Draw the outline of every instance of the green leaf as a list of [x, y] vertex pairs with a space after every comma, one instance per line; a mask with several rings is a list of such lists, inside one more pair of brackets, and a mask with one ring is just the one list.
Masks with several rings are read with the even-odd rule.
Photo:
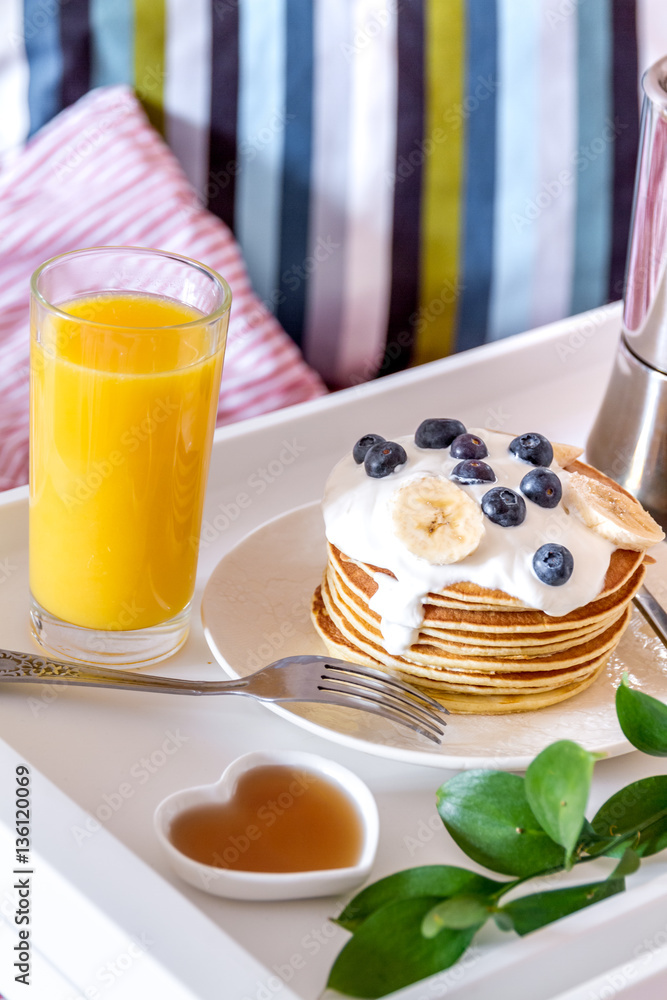
[[499, 913], [512, 920], [515, 931], [522, 936], [561, 918], [621, 891], [625, 888], [624, 878], [615, 878], [601, 882], [541, 892], [519, 898], [500, 908]]
[[580, 837], [580, 843], [584, 845], [597, 842], [601, 839], [593, 828], [591, 823], [585, 818], [582, 827]]
[[566, 852], [566, 867], [570, 867], [573, 853], [581, 834], [596, 756], [570, 740], [561, 740], [550, 745], [531, 762], [525, 774], [525, 791], [528, 802], [539, 823], [552, 840], [564, 847]]
[[[626, 786], [606, 801], [592, 820], [592, 826], [598, 835], [610, 839], [597, 846], [588, 847], [588, 853], [592, 855], [604, 854], [612, 856], [621, 856], [627, 847], [632, 846], [638, 857], [647, 857], [667, 847], [667, 776], [659, 775], [642, 779]], [[636, 841], [630, 836], [634, 831], [638, 831]], [[619, 843], [622, 837], [627, 838]]]
[[641, 864], [641, 860], [635, 851], [631, 847], [627, 847], [624, 852], [619, 862], [609, 877], [610, 881], [616, 878], [623, 878], [637, 871]]
[[448, 831], [458, 845], [470, 858], [492, 870], [503, 874], [524, 877], [563, 866], [565, 857], [563, 848], [553, 842], [540, 826], [526, 799], [524, 778], [499, 771], [474, 770], [460, 773], [441, 786], [436, 795], [438, 810]]
[[427, 913], [422, 923], [422, 934], [428, 938], [432, 938], [441, 932], [444, 928], [455, 929], [477, 928], [485, 923], [491, 911], [489, 901], [481, 897], [470, 895], [460, 895], [445, 900], [437, 905]]
[[468, 947], [475, 933], [475, 929], [457, 930], [444, 930], [434, 938], [425, 938], [421, 932], [422, 921], [426, 915], [438, 902], [437, 897], [428, 896], [398, 900], [376, 911], [364, 921], [339, 954], [331, 970], [327, 986], [349, 996], [368, 998], [380, 997], [452, 966]]
[[460, 867], [441, 865], [429, 865], [401, 871], [378, 881], [365, 888], [350, 901], [335, 922], [351, 931], [355, 931], [364, 920], [378, 909], [401, 898], [422, 897], [427, 895], [445, 898], [461, 894], [489, 895], [502, 887], [503, 883], [491, 880]]
[[616, 710], [621, 729], [628, 740], [639, 750], [653, 756], [667, 756], [667, 706], [655, 698], [628, 686], [627, 674], [624, 674], [622, 682], [616, 693]]

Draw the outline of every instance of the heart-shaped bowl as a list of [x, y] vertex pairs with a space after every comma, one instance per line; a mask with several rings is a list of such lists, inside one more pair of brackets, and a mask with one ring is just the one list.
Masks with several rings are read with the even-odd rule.
[[[244, 900], [280, 900], [343, 894], [366, 880], [371, 870], [376, 854], [379, 835], [379, 816], [373, 795], [361, 779], [342, 765], [316, 754], [297, 751], [259, 751], [248, 753], [232, 761], [216, 783], [188, 788], [170, 795], [158, 805], [154, 817], [156, 834], [175, 872], [188, 883], [213, 895]], [[174, 819], [182, 813], [197, 806], [230, 802], [234, 795], [239, 778], [251, 769], [278, 764], [314, 774], [340, 789], [355, 806], [362, 832], [362, 842], [357, 863], [350, 867], [288, 872], [245, 871], [237, 869], [219, 867], [195, 860], [176, 847], [171, 838], [170, 831]]]

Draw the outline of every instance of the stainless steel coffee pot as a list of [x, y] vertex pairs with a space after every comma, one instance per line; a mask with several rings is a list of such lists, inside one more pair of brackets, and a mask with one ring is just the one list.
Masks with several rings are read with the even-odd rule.
[[644, 95], [634, 199], [630, 232], [622, 331], [614, 366], [605, 397], [587, 443], [586, 454], [590, 462], [613, 478], [639, 499], [667, 531], [667, 55], [653, 65], [645, 74], [642, 81]]

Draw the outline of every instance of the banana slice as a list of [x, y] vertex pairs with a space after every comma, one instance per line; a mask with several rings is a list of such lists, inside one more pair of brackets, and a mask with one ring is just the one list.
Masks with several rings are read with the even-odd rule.
[[568, 464], [583, 454], [583, 449], [579, 447], [567, 444], [552, 442], [552, 446], [554, 455], [554, 459], [561, 468], [565, 468]]
[[590, 528], [619, 547], [636, 551], [644, 551], [665, 537], [661, 528], [636, 500], [625, 495], [604, 483], [578, 473], [571, 473], [564, 485], [562, 504], [566, 511], [577, 516]]
[[422, 558], [435, 565], [446, 565], [460, 561], [473, 552], [478, 546], [484, 534], [484, 519], [480, 506], [460, 488], [451, 481], [435, 476], [426, 476], [406, 483], [394, 492], [391, 513], [395, 533], [411, 553]]

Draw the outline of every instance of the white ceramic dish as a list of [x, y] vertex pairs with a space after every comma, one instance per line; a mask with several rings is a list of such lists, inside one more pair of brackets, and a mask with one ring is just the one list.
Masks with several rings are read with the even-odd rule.
[[[615, 689], [624, 670], [629, 670], [632, 684], [662, 698], [667, 696], [667, 652], [637, 611], [606, 671], [591, 687], [573, 699], [535, 712], [500, 716], [450, 716], [442, 745], [437, 747], [405, 728], [368, 713], [318, 704], [268, 706], [296, 724], [336, 742], [385, 757], [442, 768], [463, 769], [484, 767], [523, 770], [535, 755], [550, 743], [560, 739], [573, 739], [591, 751], [614, 756], [633, 750], [619, 727], [614, 706]], [[313, 590], [320, 581], [326, 558], [324, 531], [319, 504], [310, 504], [281, 515], [255, 530], [224, 556], [209, 579], [201, 605], [206, 638], [218, 662], [233, 677], [245, 676], [269, 662], [290, 654], [327, 652], [310, 621], [309, 607]]]
[[[315, 754], [297, 751], [264, 751], [245, 754], [233, 761], [225, 770], [217, 783], [189, 788], [170, 795], [159, 804], [155, 812], [154, 823], [158, 838], [175, 872], [188, 883], [213, 895], [244, 900], [283, 900], [343, 894], [366, 880], [374, 863], [379, 835], [379, 817], [374, 797], [366, 785], [354, 774], [342, 765]], [[254, 768], [268, 765], [289, 766], [320, 775], [337, 786], [352, 799], [357, 808], [363, 828], [363, 839], [359, 862], [351, 867], [322, 870], [276, 873], [248, 871], [220, 868], [193, 860], [175, 847], [169, 836], [170, 825], [176, 816], [193, 806], [230, 801], [241, 775]]]

